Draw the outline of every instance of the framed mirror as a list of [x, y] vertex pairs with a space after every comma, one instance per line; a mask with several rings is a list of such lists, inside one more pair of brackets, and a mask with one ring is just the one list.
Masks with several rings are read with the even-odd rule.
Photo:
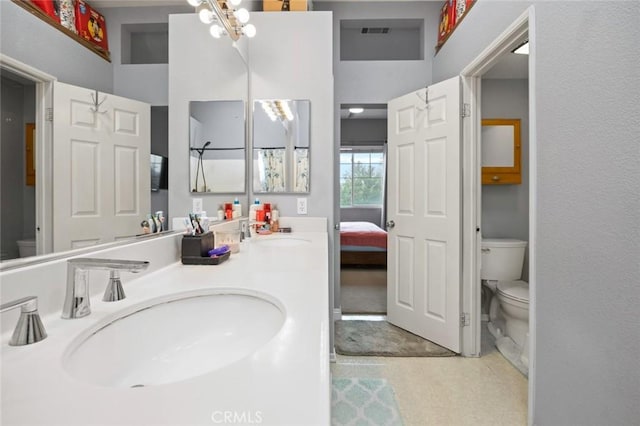
[[191, 101], [189, 108], [189, 129], [190, 191], [196, 193], [244, 193], [246, 186], [245, 111], [244, 102], [239, 100], [231, 101]]
[[521, 151], [520, 128], [520, 119], [482, 119], [481, 145], [482, 179], [482, 184], [521, 184]]
[[253, 101], [253, 193], [308, 193], [310, 189], [310, 100], [265, 99]]

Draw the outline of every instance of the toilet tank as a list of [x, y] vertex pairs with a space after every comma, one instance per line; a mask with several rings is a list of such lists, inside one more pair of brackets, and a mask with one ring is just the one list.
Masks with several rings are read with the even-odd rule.
[[515, 239], [483, 239], [481, 245], [481, 279], [490, 280], [510, 281], [517, 280], [521, 278], [524, 259], [524, 255], [527, 242]]

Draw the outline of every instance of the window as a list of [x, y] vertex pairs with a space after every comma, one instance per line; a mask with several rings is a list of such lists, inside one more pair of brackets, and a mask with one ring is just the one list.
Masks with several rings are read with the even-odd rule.
[[383, 202], [384, 164], [384, 153], [382, 148], [373, 149], [351, 148], [341, 149], [340, 158], [340, 207], [374, 206], [382, 206]]

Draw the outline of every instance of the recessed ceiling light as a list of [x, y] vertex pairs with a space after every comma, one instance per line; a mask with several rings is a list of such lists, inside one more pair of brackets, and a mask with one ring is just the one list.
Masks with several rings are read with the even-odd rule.
[[354, 108], [349, 108], [349, 112], [355, 114], [359, 114], [363, 112], [364, 110], [364, 108], [358, 107], [352, 107]]
[[512, 51], [513, 53], [518, 54], [528, 55], [529, 53], [529, 46], [528, 41], [526, 41], [520, 45]]

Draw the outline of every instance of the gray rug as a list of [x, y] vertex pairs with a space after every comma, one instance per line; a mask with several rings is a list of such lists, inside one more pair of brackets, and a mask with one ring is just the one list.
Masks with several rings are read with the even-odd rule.
[[413, 357], [441, 357], [456, 356], [454, 352], [406, 331], [384, 321], [344, 320], [337, 320], [335, 324], [335, 348], [337, 353], [343, 355], [366, 356]]

